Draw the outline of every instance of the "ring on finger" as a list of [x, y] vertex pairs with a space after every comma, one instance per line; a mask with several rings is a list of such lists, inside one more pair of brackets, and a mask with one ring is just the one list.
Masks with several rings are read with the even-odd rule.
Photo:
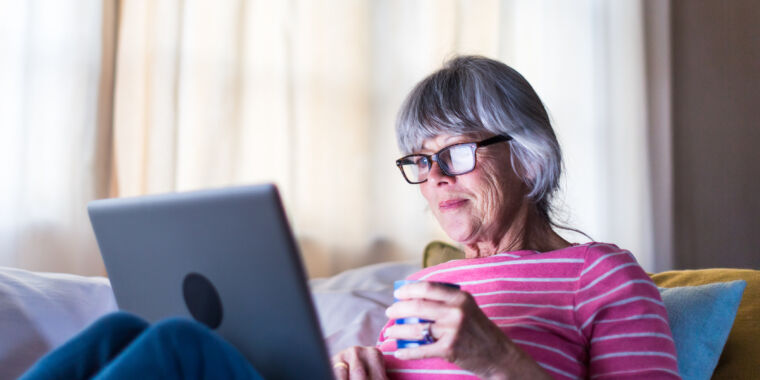
[[431, 332], [431, 327], [432, 323], [428, 321], [423, 327], [422, 334], [422, 338], [425, 343], [432, 343], [436, 341]]
[[343, 368], [348, 369], [349, 367], [347, 363], [342, 361], [333, 364], [333, 368]]

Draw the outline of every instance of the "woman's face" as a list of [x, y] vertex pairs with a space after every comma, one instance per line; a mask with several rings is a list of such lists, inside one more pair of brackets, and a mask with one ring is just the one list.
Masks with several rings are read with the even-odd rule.
[[[456, 176], [446, 176], [440, 169], [437, 163], [434, 163], [426, 182], [420, 184], [421, 193], [426, 199], [437, 220], [449, 237], [456, 241], [467, 245], [482, 242], [497, 241], [505, 236], [525, 198], [526, 188], [523, 182], [513, 171], [510, 162], [508, 143], [498, 143], [476, 149], [476, 166], [472, 172]], [[439, 135], [424, 141], [421, 153], [432, 154], [449, 145], [484, 140], [488, 135]]]

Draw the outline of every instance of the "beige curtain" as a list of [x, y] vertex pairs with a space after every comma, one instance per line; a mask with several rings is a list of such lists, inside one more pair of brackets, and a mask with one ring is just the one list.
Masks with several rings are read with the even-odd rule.
[[646, 116], [641, 11], [639, 1], [352, 1], [174, 1], [131, 1], [123, 3], [116, 91], [115, 132], [117, 194], [121, 196], [271, 181], [278, 183], [312, 277], [372, 262], [403, 259], [417, 260], [427, 241], [446, 238], [433, 221], [415, 187], [405, 184], [392, 163], [398, 155], [393, 128], [394, 117], [403, 97], [413, 84], [456, 53], [475, 53], [502, 59], [524, 73], [543, 97], [551, 111], [567, 157], [566, 191], [561, 197], [564, 219], [600, 240], [614, 241], [633, 250], [646, 267], [652, 257], [645, 136]]
[[[393, 127], [395, 115], [404, 95], [419, 80], [454, 54], [481, 54], [503, 60], [523, 73], [546, 102], [564, 150], [567, 169], [560, 200], [563, 219], [599, 240], [615, 242], [633, 251], [647, 270], [654, 269], [646, 126], [647, 114], [641, 1], [481, 0], [332, 0], [222, 0], [138, 0], [116, 1], [18, 2], [0, 0], [0, 134], [0, 155], [13, 165], [1, 165], [0, 265], [90, 274], [103, 273], [84, 207], [87, 200], [108, 196], [126, 196], [271, 181], [278, 185], [311, 276], [323, 276], [363, 264], [389, 260], [419, 260], [423, 246], [432, 239], [445, 239], [415, 187], [404, 183], [393, 162], [398, 156]], [[118, 43], [113, 43], [118, 12]], [[110, 75], [115, 55], [115, 79]]]
[[406, 90], [464, 44], [471, 52], [495, 56], [498, 52], [498, 2], [461, 3], [457, 2], [375, 2], [370, 1], [323, 1], [127, 2], [123, 3], [115, 114], [116, 169], [119, 196], [268, 181], [278, 183], [311, 275], [318, 276], [373, 262], [406, 259], [418, 260], [423, 246], [432, 239], [445, 238], [427, 212], [416, 189], [404, 183], [392, 162], [398, 157], [393, 129], [394, 115]]
[[24, 1], [0, 0], [0, 264], [36, 270], [93, 274], [104, 273], [85, 209], [87, 201], [107, 195], [110, 172], [113, 69], [116, 25], [116, 7], [113, 1], [74, 0], [68, 1]]

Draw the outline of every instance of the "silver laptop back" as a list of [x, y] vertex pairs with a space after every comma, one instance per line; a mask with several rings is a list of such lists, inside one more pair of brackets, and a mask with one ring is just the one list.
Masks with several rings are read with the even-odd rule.
[[237, 348], [266, 379], [332, 379], [332, 373], [316, 313], [312, 303], [300, 257], [275, 185], [262, 185], [117, 199], [96, 200], [90, 203], [88, 209], [91, 221], [119, 308], [138, 315], [152, 322], [171, 316], [194, 318], [209, 326]]

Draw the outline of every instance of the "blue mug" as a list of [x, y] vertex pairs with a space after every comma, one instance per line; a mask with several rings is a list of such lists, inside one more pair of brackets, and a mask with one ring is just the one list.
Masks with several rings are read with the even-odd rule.
[[[433, 343], [433, 339], [421, 340], [407, 340], [397, 339], [397, 349], [416, 347], [427, 344]], [[416, 317], [408, 317], [406, 318], [396, 319], [393, 323], [400, 325], [408, 324], [431, 323], [434, 321], [432, 321]], [[421, 282], [420, 280], [398, 280], [394, 282], [394, 291], [407, 284]], [[459, 285], [451, 283], [437, 282], [436, 283], [448, 286], [453, 288], [460, 289]], [[400, 300], [394, 298], [396, 302]]]

